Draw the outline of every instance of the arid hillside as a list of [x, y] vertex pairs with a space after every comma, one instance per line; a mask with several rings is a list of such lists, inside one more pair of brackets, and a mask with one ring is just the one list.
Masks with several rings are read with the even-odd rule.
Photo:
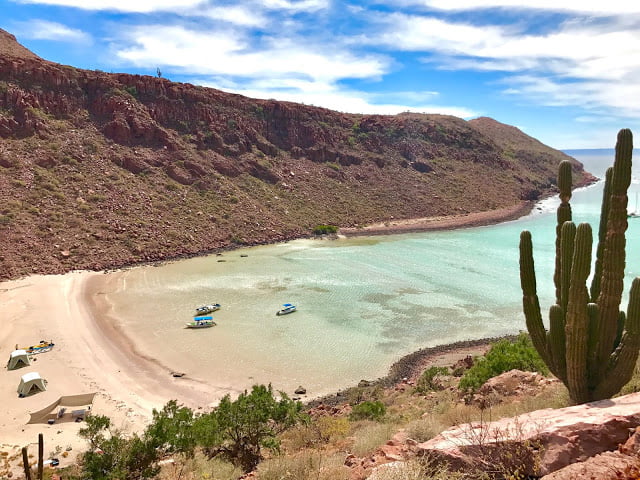
[[[156, 77], [88, 71], [45, 61], [18, 44], [13, 36], [0, 29], [0, 278], [11, 278], [34, 273], [54, 273], [77, 269], [98, 269], [212, 251], [216, 249], [283, 240], [306, 235], [318, 224], [349, 226], [387, 220], [489, 210], [539, 198], [553, 188], [558, 162], [567, 156], [535, 141], [517, 129], [484, 117], [468, 122], [452, 116], [408, 114], [392, 116], [346, 114], [306, 105], [254, 99]], [[575, 163], [576, 177], [581, 178], [582, 165]]]

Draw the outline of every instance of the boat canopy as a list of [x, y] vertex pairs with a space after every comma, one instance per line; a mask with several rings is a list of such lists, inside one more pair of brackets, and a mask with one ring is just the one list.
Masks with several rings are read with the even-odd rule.
[[201, 317], [196, 317], [195, 316], [194, 321], [198, 322], [200, 321], [213, 320], [213, 317], [209, 316], [199, 316]]
[[285, 307], [289, 307], [294, 306], [290, 303], [286, 303], [282, 305]]

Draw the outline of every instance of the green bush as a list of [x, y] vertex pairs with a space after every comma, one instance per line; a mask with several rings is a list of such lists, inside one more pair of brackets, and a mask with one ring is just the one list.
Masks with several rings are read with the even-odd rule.
[[381, 420], [386, 413], [386, 408], [384, 404], [380, 401], [365, 401], [355, 406], [354, 406], [350, 415], [350, 419], [355, 420], [363, 420], [367, 419], [372, 420]]
[[313, 228], [312, 233], [315, 235], [334, 234], [337, 232], [338, 228], [337, 226], [331, 225], [327, 225], [321, 224]]
[[441, 390], [444, 388], [442, 384], [436, 377], [441, 376], [447, 375], [450, 373], [446, 367], [431, 366], [423, 372], [417, 382], [416, 386], [416, 390], [420, 393], [426, 393], [430, 391]]
[[197, 418], [194, 424], [195, 431], [200, 443], [211, 458], [219, 455], [229, 460], [235, 465], [248, 472], [254, 469], [262, 458], [261, 448], [266, 448], [278, 453], [280, 444], [278, 435], [298, 423], [307, 421], [307, 416], [301, 412], [302, 403], [291, 400], [284, 392], [279, 392], [279, 399], [275, 397], [271, 386], [254, 385], [250, 393], [245, 391], [233, 402], [228, 394], [223, 397], [217, 408], [210, 413]]
[[507, 371], [515, 369], [538, 372], [547, 376], [549, 370], [533, 346], [529, 336], [522, 332], [515, 341], [501, 340], [492, 345], [490, 349], [484, 357], [480, 357], [461, 379], [459, 385], [460, 389], [466, 391], [476, 391], [489, 379]]
[[128, 86], [123, 89], [132, 96], [136, 98], [138, 94], [137, 89], [135, 86]]

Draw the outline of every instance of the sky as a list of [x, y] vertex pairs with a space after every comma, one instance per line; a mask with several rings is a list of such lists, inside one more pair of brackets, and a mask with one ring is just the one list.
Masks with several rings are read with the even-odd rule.
[[468, 120], [483, 115], [514, 126], [557, 149], [613, 148], [619, 128], [630, 128], [640, 136], [640, 0], [368, 0], [0, 0], [0, 27], [14, 34], [20, 43], [47, 60], [82, 68], [152, 75], [259, 98], [291, 101], [353, 113], [395, 114], [406, 111], [454, 115]]

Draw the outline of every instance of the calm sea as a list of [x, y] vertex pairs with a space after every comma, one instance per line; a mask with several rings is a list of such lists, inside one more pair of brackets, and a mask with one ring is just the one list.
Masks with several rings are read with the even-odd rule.
[[[135, 338], [144, 352], [162, 359], [167, 365], [220, 387], [272, 382], [275, 388], [290, 392], [301, 384], [313, 395], [322, 394], [385, 374], [395, 359], [420, 348], [461, 340], [516, 333], [524, 328], [518, 266], [518, 243], [521, 230], [532, 230], [540, 300], [545, 312], [553, 299], [552, 267], [554, 254], [555, 198], [542, 202], [529, 217], [495, 226], [452, 231], [332, 240], [302, 240], [175, 262], [158, 267], [141, 267], [113, 274], [115, 288], [107, 294], [126, 333]], [[572, 199], [575, 222], [588, 221], [597, 230], [602, 184], [576, 191]], [[640, 276], [640, 219], [631, 219], [627, 237], [627, 278]], [[213, 314], [217, 327], [193, 331], [183, 328], [197, 305], [220, 302], [223, 309]], [[568, 151], [585, 164], [587, 169], [600, 177], [613, 160], [613, 151]], [[286, 301], [298, 305], [298, 312], [277, 318], [275, 311]], [[630, 195], [630, 209], [634, 209], [640, 169], [636, 167]], [[631, 283], [625, 282], [625, 295]]]

